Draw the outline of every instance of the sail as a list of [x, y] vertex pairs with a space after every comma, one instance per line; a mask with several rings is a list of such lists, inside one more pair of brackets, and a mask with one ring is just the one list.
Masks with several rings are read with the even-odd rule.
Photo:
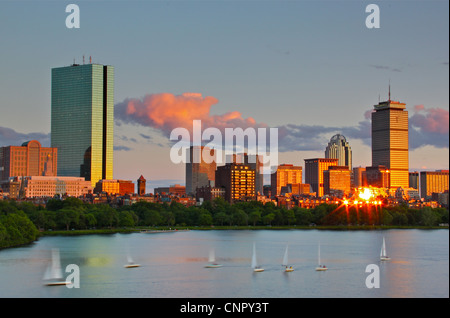
[[52, 260], [51, 264], [47, 269], [44, 275], [44, 279], [46, 280], [53, 279], [61, 279], [63, 278], [61, 266], [60, 261], [59, 250], [57, 249], [52, 249]]
[[257, 266], [256, 252], [256, 248], [254, 243], [253, 246], [253, 250], [252, 261], [252, 265], [251, 263], [252, 268], [256, 268]]
[[318, 251], [318, 265], [320, 266], [321, 265], [320, 252], [320, 244], [319, 242]]
[[287, 245], [285, 251], [282, 264], [283, 266], [287, 266], [288, 264], [288, 247]]
[[214, 249], [211, 249], [209, 253], [209, 262], [215, 262], [215, 253]]
[[387, 256], [385, 243], [385, 239], [383, 236], [383, 242], [380, 254], [381, 257], [385, 257]]

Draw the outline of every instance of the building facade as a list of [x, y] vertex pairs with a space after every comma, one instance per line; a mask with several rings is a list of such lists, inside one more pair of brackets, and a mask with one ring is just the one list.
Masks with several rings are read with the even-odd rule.
[[435, 171], [420, 171], [420, 194], [421, 198], [427, 199], [431, 198], [433, 193], [442, 193], [449, 190], [449, 170], [439, 170]]
[[133, 194], [134, 192], [134, 183], [130, 180], [103, 179], [97, 182], [95, 187], [94, 189], [94, 193], [100, 193], [104, 192], [110, 195], [118, 195]]
[[282, 164], [277, 167], [277, 171], [271, 174], [271, 192], [272, 196], [277, 196], [281, 194], [281, 189], [289, 184], [302, 184], [302, 166], [295, 166], [291, 164]]
[[[366, 181], [368, 186], [374, 187], [377, 188], [387, 188], [387, 189], [391, 188], [391, 184], [390, 180], [391, 176], [390, 169], [384, 166], [380, 165], [381, 166], [367, 167], [366, 168], [365, 172], [363, 172], [363, 177]], [[397, 189], [398, 187], [394, 188]]]
[[347, 166], [351, 171], [352, 167], [352, 151], [345, 137], [340, 134], [335, 134], [330, 140], [326, 148], [325, 153], [325, 158], [333, 158], [338, 159], [338, 166]]
[[415, 172], [409, 172], [409, 186], [410, 188], [419, 189], [419, 172], [417, 171], [413, 171]]
[[249, 165], [251, 169], [255, 169], [255, 193], [263, 194], [264, 179], [263, 170], [263, 155], [256, 155], [244, 153], [237, 153], [239, 154], [234, 154], [226, 158], [226, 163], [233, 163], [244, 164]]
[[230, 204], [238, 201], [252, 201], [256, 199], [255, 186], [255, 169], [252, 169], [249, 165], [241, 164], [230, 163], [218, 167], [216, 173], [216, 188], [223, 188], [225, 191], [225, 198]]
[[15, 186], [10, 191], [10, 198], [29, 198], [50, 197], [54, 197], [55, 195], [76, 197], [80, 197], [90, 193], [92, 193], [92, 187], [90, 182], [80, 177], [70, 177], [48, 176], [29, 176], [25, 177], [17, 177], [11, 178], [11, 186]]
[[324, 185], [323, 172], [327, 170], [331, 166], [338, 166], [338, 159], [330, 158], [314, 158], [312, 159], [305, 159], [305, 183], [310, 185], [312, 192], [315, 192], [317, 197], [322, 197], [324, 194]]
[[[195, 195], [196, 189], [205, 186], [214, 186], [216, 166], [215, 154], [215, 150], [207, 147], [199, 146], [190, 146], [188, 155], [189, 157], [186, 163], [186, 194], [191, 195]], [[210, 163], [204, 160], [206, 158], [201, 154], [209, 152], [209, 156], [215, 158]]]
[[113, 179], [113, 139], [114, 117], [114, 67], [96, 64], [88, 64], [82, 65], [74, 64], [70, 66], [52, 69], [51, 100], [51, 146], [58, 149], [58, 175], [65, 176], [80, 176], [91, 182], [93, 188], [99, 179]]
[[365, 174], [366, 168], [364, 167], [355, 167], [353, 168], [352, 179], [352, 187], [357, 188], [362, 187], [366, 187], [367, 185], [367, 181], [365, 178]]
[[348, 196], [351, 190], [351, 172], [347, 166], [331, 166], [326, 170], [324, 172], [324, 193], [329, 195], [342, 198]]
[[7, 180], [11, 177], [18, 176], [57, 176], [58, 152], [56, 148], [48, 147], [42, 147], [39, 141], [35, 140], [31, 140], [22, 144], [21, 146], [14, 146], [0, 147], [0, 180]]
[[384, 166], [388, 168], [390, 172], [390, 188], [396, 188], [400, 187], [405, 188], [409, 188], [409, 182], [408, 129], [408, 113], [405, 109], [405, 104], [397, 101], [392, 101], [389, 93], [389, 99], [374, 106], [374, 112], [372, 112], [372, 166]]

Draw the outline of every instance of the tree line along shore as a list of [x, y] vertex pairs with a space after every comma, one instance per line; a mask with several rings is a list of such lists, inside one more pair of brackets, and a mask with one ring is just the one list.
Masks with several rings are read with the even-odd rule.
[[332, 204], [323, 204], [311, 209], [296, 207], [289, 210], [271, 203], [263, 204], [259, 202], [241, 202], [230, 204], [221, 198], [205, 202], [200, 206], [187, 207], [177, 202], [167, 203], [152, 203], [141, 201], [129, 206], [113, 207], [107, 204], [94, 204], [86, 203], [76, 198], [67, 198], [63, 200], [57, 199], [50, 199], [45, 206], [11, 200], [0, 200], [0, 248], [12, 247], [30, 243], [45, 235], [78, 235], [96, 233], [126, 233], [149, 229], [194, 229], [198, 230], [215, 229], [312, 229], [360, 230], [396, 228], [448, 228], [449, 211], [445, 208], [436, 208], [426, 207], [419, 209], [410, 209], [405, 204], [392, 207], [369, 206], [348, 206]]

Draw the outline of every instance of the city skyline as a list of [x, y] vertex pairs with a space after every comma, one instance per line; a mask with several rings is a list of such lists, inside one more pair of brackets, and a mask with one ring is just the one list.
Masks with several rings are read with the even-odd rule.
[[[180, 114], [187, 111], [211, 126], [279, 127], [279, 163], [302, 165], [304, 159], [321, 157], [331, 136], [337, 133], [344, 134], [352, 148], [354, 167], [371, 165], [370, 112], [377, 103], [388, 99], [388, 83], [391, 83], [393, 99], [406, 103], [410, 121], [409, 160], [410, 171], [448, 169], [448, 14], [448, 1], [380, 2], [381, 28], [373, 31], [365, 27], [365, 7], [369, 2], [326, 2], [294, 1], [283, 3], [271, 1], [211, 1], [188, 1], [184, 3], [164, 1], [132, 2], [117, 1], [110, 3], [80, 1], [81, 27], [77, 30], [65, 28], [65, 5], [47, 1], [32, 3], [0, 2], [0, 27], [8, 31], [1, 37], [5, 47], [0, 63], [4, 76], [0, 77], [1, 114], [0, 121], [0, 146], [19, 145], [24, 141], [36, 139], [44, 146], [50, 146], [50, 72], [52, 68], [71, 65], [73, 61], [82, 65], [84, 59], [115, 66], [115, 124], [114, 179], [136, 180], [142, 174], [148, 181], [147, 189], [172, 184], [184, 184], [185, 166], [170, 163], [168, 134], [172, 128], [186, 124]], [[22, 12], [25, 5], [33, 15]], [[130, 105], [135, 105], [135, 112], [130, 114]], [[17, 89], [25, 90], [26, 94], [19, 94]]]

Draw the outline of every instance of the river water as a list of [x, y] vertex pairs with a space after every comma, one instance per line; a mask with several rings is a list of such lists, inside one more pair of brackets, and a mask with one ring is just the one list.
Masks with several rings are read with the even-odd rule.
[[[376, 297], [389, 298], [414, 298], [418, 297], [449, 298], [449, 234], [447, 229], [433, 230], [409, 230], [348, 231], [308, 230], [236, 230], [182, 231], [166, 233], [144, 233], [76, 236], [72, 237], [44, 237], [27, 246], [0, 250], [0, 297], [7, 298], [185, 298], [368, 298]], [[42, 279], [54, 248], [59, 249], [62, 271], [70, 264], [75, 264], [79, 270], [79, 285], [51, 287], [44, 286]], [[252, 249], [255, 242], [258, 263], [266, 270], [260, 273], [254, 273], [251, 268]], [[216, 261], [223, 266], [219, 268], [205, 268], [211, 248], [215, 250]], [[289, 252], [289, 264], [295, 268], [290, 274], [283, 271], [282, 260], [287, 245]], [[385, 238], [390, 261], [380, 262], [379, 257], [383, 236]], [[324, 272], [316, 272], [319, 243], [321, 260], [329, 269]], [[141, 267], [129, 269], [125, 268], [128, 254]], [[371, 264], [376, 265], [377, 271], [366, 272], [366, 267]], [[366, 283], [375, 281], [378, 276], [379, 286], [374, 286]]]

